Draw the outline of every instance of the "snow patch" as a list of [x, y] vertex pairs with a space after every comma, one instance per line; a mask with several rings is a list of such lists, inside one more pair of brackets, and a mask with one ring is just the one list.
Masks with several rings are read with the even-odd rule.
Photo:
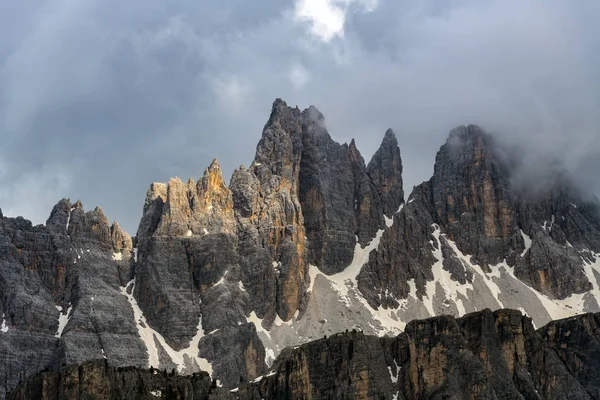
[[118, 261], [122, 260], [122, 253], [120, 252], [116, 253], [113, 253], [112, 258], [112, 260], [116, 260], [114, 261], [120, 260]]
[[385, 223], [388, 228], [392, 226], [393, 224], [393, 218], [391, 218], [387, 217], [384, 213], [384, 217]]
[[312, 293], [317, 275], [321, 273], [320, 272], [318, 268], [314, 265], [309, 264], [309, 271], [310, 283], [307, 292]]
[[72, 212], [75, 208], [76, 207], [71, 207], [71, 208], [68, 213], [66, 225], [66, 230], [68, 234], [68, 231], [70, 223], [71, 214]]
[[206, 235], [209, 233], [207, 229], [205, 228], [203, 228], [203, 232], [205, 236]]
[[191, 230], [188, 229], [187, 233], [186, 231], [186, 236], [189, 237], [193, 235], [191, 234], [193, 234]]
[[[468, 294], [467, 290], [473, 290], [473, 286], [471, 283], [461, 284], [451, 278], [451, 274], [443, 268], [443, 257], [440, 238], [441, 233], [440, 228], [437, 224], [433, 224], [434, 230], [433, 236], [437, 242], [437, 248], [434, 246], [433, 254], [437, 261], [432, 267], [434, 277], [434, 281], [428, 281], [426, 286], [427, 298], [423, 300], [424, 304], [431, 316], [435, 315], [433, 307], [433, 301], [436, 291], [436, 287], [438, 283], [441, 285], [446, 295], [446, 298], [452, 300], [455, 304], [461, 316], [467, 313], [462, 299], [457, 296], [460, 294], [468, 299]], [[456, 247], [450, 244], [455, 253], [462, 263], [465, 269], [466, 265], [463, 255]]]
[[198, 352], [199, 341], [204, 335], [202, 327], [202, 318], [200, 317], [197, 327], [197, 333], [192, 339], [188, 347], [178, 351], [176, 351], [169, 345], [161, 334], [150, 327], [142, 311], [133, 295], [135, 287], [135, 278], [124, 287], [120, 287], [120, 291], [128, 300], [134, 313], [134, 319], [137, 326], [138, 332], [148, 351], [148, 367], [159, 368], [159, 361], [158, 350], [155, 343], [155, 339], [158, 341], [170, 358], [177, 366], [178, 372], [182, 372], [186, 365], [186, 361], [195, 363], [202, 371], [207, 371], [211, 376], [213, 372], [212, 366], [209, 361], [203, 358], [199, 357]]
[[532, 243], [532, 239], [521, 230], [520, 231], [520, 232], [525, 244], [525, 248], [523, 252], [521, 253], [521, 257], [525, 257], [526, 253], [528, 252], [531, 247]]
[[[574, 315], [584, 313], [585, 311], [584, 297], [587, 292], [579, 294], [574, 294], [567, 298], [560, 300], [551, 298], [539, 292], [518, 279], [514, 273], [514, 268], [507, 265], [506, 260], [498, 266], [502, 266], [512, 278], [522, 283], [524, 287], [525, 287], [538, 298], [552, 319], [554, 320], [567, 318]], [[598, 265], [597, 262], [584, 265], [584, 270], [586, 274], [591, 273], [593, 278], [593, 272], [590, 270], [598, 268], [600, 272], [600, 265]], [[592, 291], [595, 296], [600, 293]], [[600, 297], [596, 297], [597, 301]]]
[[275, 352], [270, 343], [272, 339], [270, 331], [264, 328], [262, 324], [263, 320], [258, 317], [253, 310], [247, 318], [247, 323], [253, 323], [258, 333], [262, 334], [268, 338], [269, 342], [265, 342], [265, 340], [261, 340], [265, 349], [265, 362], [269, 367], [276, 358]]
[[56, 308], [59, 312], [58, 323], [58, 329], [55, 335], [56, 338], [61, 338], [62, 334], [70, 319], [72, 310], [72, 306], [73, 305], [69, 304], [69, 307], [66, 312], [67, 313], [63, 313], [63, 307], [61, 306], [56, 306]]
[[291, 319], [287, 321], [283, 321], [279, 316], [280, 315], [276, 315], [276, 317], [274, 321], [274, 325], [280, 327], [278, 326], [287, 325], [289, 326], [298, 318], [299, 314], [299, 310], [296, 310], [296, 311]]
[[134, 254], [134, 261], [137, 262], [138, 260], [138, 249], [136, 246], [133, 250]]
[[350, 265], [341, 272], [327, 277], [331, 281], [335, 284], [335, 288], [340, 294], [348, 306], [352, 305], [348, 297], [349, 291], [348, 292], [349, 287], [358, 287], [357, 282], [357, 277], [364, 264], [368, 263], [369, 254], [378, 247], [384, 231], [380, 229], [370, 243], [363, 248], [361, 247], [357, 236], [353, 259]]
[[396, 369], [396, 373], [395, 375], [393, 374], [391, 366], [388, 366], [388, 369], [392, 383], [397, 383], [400, 371], [400, 368], [397, 363], [395, 359], [393, 361]]
[[154, 391], [150, 391], [150, 394], [156, 397], [157, 397], [161, 398], [162, 396], [162, 391], [160, 390], [156, 390]]
[[217, 286], [223, 284], [225, 281], [224, 280], [228, 272], [229, 271], [225, 271], [225, 272], [222, 277], [221, 277], [219, 281], [218, 281], [212, 286]]
[[386, 309], [381, 308], [373, 309], [358, 290], [358, 285], [357, 278], [363, 266], [368, 262], [370, 253], [374, 250], [378, 248], [384, 230], [379, 230], [374, 238], [364, 248], [360, 246], [357, 237], [355, 247], [353, 260], [349, 266], [342, 272], [328, 276], [320, 272], [316, 266], [310, 266], [309, 272], [311, 279], [311, 285], [310, 289], [312, 290], [312, 283], [319, 274], [329, 280], [333, 289], [337, 291], [341, 302], [349, 308], [354, 308], [353, 301], [358, 301], [370, 312], [373, 319], [382, 325], [378, 328], [370, 326], [380, 334], [390, 333], [398, 335], [404, 327], [406, 325], [395, 316], [396, 310]]
[[2, 323], [0, 327], [0, 332], [5, 333], [9, 332], [7, 331], [9, 330], [7, 325], [6, 324], [5, 315], [3, 312], [2, 317]]

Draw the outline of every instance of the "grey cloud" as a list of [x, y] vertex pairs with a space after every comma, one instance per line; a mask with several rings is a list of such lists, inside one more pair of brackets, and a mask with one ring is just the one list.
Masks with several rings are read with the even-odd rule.
[[435, 153], [453, 126], [475, 122], [509, 144], [519, 142], [528, 154], [556, 156], [573, 172], [597, 191], [600, 147], [600, 99], [599, 36], [596, 28], [600, 7], [595, 1], [570, 2], [533, 0], [417, 2], [381, 0], [371, 13], [359, 7], [348, 8], [343, 36], [323, 42], [293, 17], [294, 2], [229, 0], [224, 2], [181, 1], [174, 4], [154, 1], [64, 1], [31, 3], [0, 2], [0, 166], [0, 206], [7, 215], [22, 214], [42, 223], [53, 205], [61, 197], [81, 198], [87, 209], [99, 203], [110, 218], [118, 219], [127, 230], [134, 234], [147, 186], [153, 181], [166, 181], [170, 176], [199, 177], [213, 157], [218, 157], [227, 177], [240, 164], [249, 165], [273, 100], [278, 97], [302, 108], [315, 104], [323, 114], [331, 135], [341, 143], [354, 137], [366, 160], [376, 150], [388, 126], [397, 132], [405, 164], [406, 191], [431, 175]]

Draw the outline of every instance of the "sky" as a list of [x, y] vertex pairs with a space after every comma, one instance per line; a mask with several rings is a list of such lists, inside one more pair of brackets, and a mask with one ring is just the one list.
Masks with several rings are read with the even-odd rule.
[[0, 0], [0, 207], [7, 216], [22, 215], [36, 223], [44, 223], [53, 205], [61, 198], [81, 199], [87, 211], [99, 204], [111, 220], [118, 220], [127, 231], [135, 235], [147, 188], [154, 181], [166, 181], [171, 177], [200, 177], [213, 158], [218, 158], [227, 180], [240, 164], [249, 165], [275, 97], [302, 109], [314, 104], [324, 115], [329, 132], [337, 142], [348, 142], [354, 138], [367, 163], [389, 127], [397, 133], [403, 159], [406, 192], [432, 175], [435, 154], [452, 128], [462, 124], [477, 124], [507, 143], [518, 144], [534, 169], [538, 160], [557, 158], [591, 190], [600, 191], [600, 54], [600, 2], [593, 0], [263, 0], [256, 2], [241, 0], [183, 0], [168, 2], [161, 0], [44, 0], [26, 1]]

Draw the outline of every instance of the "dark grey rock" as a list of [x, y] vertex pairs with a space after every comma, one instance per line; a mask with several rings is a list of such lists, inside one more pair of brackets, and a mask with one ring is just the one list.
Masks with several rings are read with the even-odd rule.
[[402, 176], [403, 169], [400, 151], [396, 137], [392, 130], [388, 129], [385, 134], [383, 141], [379, 148], [373, 156], [367, 167], [366, 172], [375, 186], [379, 195], [384, 214], [389, 218], [393, 218], [393, 216], [404, 201], [403, 181]]

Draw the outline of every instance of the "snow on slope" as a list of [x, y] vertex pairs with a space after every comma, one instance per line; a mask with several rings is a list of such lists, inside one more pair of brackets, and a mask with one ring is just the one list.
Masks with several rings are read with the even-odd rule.
[[142, 311], [133, 295], [135, 287], [135, 278], [124, 287], [120, 288], [121, 293], [126, 296], [133, 310], [138, 332], [148, 351], [148, 367], [159, 368], [159, 355], [155, 340], [156, 339], [171, 359], [177, 366], [179, 372], [197, 372], [199, 369], [207, 372], [212, 375], [212, 366], [206, 359], [199, 357], [199, 341], [204, 335], [201, 317], [197, 326], [197, 333], [192, 339], [188, 347], [179, 351], [175, 351], [166, 341], [162, 335], [150, 327], [145, 318]]
[[63, 307], [61, 306], [56, 306], [56, 308], [59, 312], [58, 323], [58, 329], [55, 335], [56, 338], [60, 338], [71, 317], [72, 308], [73, 308], [71, 304], [69, 304], [69, 308], [67, 309], [66, 313], [63, 313]]
[[[600, 299], [600, 254], [587, 253], [584, 262], [584, 271], [594, 288], [586, 293], [573, 295], [566, 299], [560, 300], [549, 298], [516, 278], [514, 270], [504, 262], [491, 267], [486, 271], [471, 262], [471, 255], [462, 253], [453, 241], [449, 240], [437, 225], [433, 225], [431, 251], [437, 262], [431, 267], [434, 279], [426, 284], [426, 294], [422, 297], [417, 296], [417, 288], [414, 280], [409, 281], [410, 292], [406, 298], [397, 300], [399, 304], [396, 309], [372, 308], [358, 289], [357, 278], [364, 264], [368, 262], [370, 254], [379, 247], [384, 230], [379, 230], [369, 244], [362, 248], [357, 241], [352, 262], [343, 272], [328, 276], [313, 265], [309, 265], [310, 285], [308, 289], [310, 296], [307, 308], [302, 314], [296, 313], [290, 321], [283, 321], [277, 317], [269, 329], [253, 310], [247, 317], [247, 321], [254, 323], [258, 335], [266, 350], [265, 362], [270, 366], [284, 347], [292, 347], [339, 332], [356, 329], [372, 335], [398, 335], [411, 320], [443, 314], [462, 315], [487, 308], [493, 309], [506, 308], [518, 309], [532, 318], [535, 326], [541, 326], [552, 320], [592, 311], [600, 311], [597, 299]], [[159, 353], [156, 342], [160, 344], [181, 372], [190, 372], [200, 369], [213, 373], [211, 364], [198, 356], [198, 342], [204, 335], [200, 320], [197, 334], [192, 340], [189, 347], [177, 352], [168, 345], [162, 335], [149, 326], [133, 295], [135, 284], [135, 279], [120, 289], [122, 294], [127, 297], [133, 310], [138, 331], [148, 351], [150, 366], [159, 367]], [[465, 285], [453, 280], [450, 272], [444, 269], [443, 243], [447, 244], [460, 262], [471, 279]], [[526, 256], [532, 244], [531, 238], [521, 231], [525, 246], [522, 257]], [[393, 219], [386, 219], [386, 230], [393, 226]], [[217, 285], [225, 281], [226, 272]], [[546, 224], [547, 230], [552, 228], [551, 222]], [[273, 266], [276, 270], [280, 265], [275, 262]]]
[[[374, 239], [364, 248], [356, 244], [353, 261], [343, 272], [328, 276], [312, 265], [308, 268], [311, 280], [309, 290], [311, 295], [306, 312], [283, 324], [275, 324], [268, 330], [262, 326], [262, 321], [252, 312], [247, 322], [254, 322], [260, 338], [265, 346], [269, 366], [283, 348], [296, 345], [349, 329], [361, 329], [367, 334], [394, 335], [399, 334], [410, 320], [443, 314], [462, 315], [487, 308], [493, 309], [508, 308], [518, 309], [533, 319], [535, 326], [543, 326], [553, 319], [559, 319], [586, 312], [599, 311], [600, 285], [600, 254], [592, 254], [594, 262], [586, 261], [584, 267], [587, 277], [593, 284], [593, 291], [581, 294], [575, 294], [563, 300], [553, 299], [537, 291], [516, 278], [514, 270], [504, 262], [492, 267], [487, 273], [478, 265], [471, 263], [471, 256], [460, 251], [455, 243], [442, 234], [438, 225], [433, 225], [432, 253], [438, 261], [431, 267], [435, 279], [426, 284], [426, 297], [418, 298], [414, 279], [408, 282], [411, 289], [407, 299], [397, 299], [399, 306], [395, 309], [372, 309], [358, 290], [357, 277], [363, 265], [368, 261], [370, 253], [378, 247], [383, 231], [378, 231]], [[443, 255], [441, 249], [442, 238], [446, 241], [467, 272], [472, 273], [473, 279], [464, 285], [452, 279], [450, 272], [443, 268]], [[531, 239], [522, 232], [525, 245], [524, 257], [531, 247]], [[391, 220], [386, 225], [391, 227]]]

